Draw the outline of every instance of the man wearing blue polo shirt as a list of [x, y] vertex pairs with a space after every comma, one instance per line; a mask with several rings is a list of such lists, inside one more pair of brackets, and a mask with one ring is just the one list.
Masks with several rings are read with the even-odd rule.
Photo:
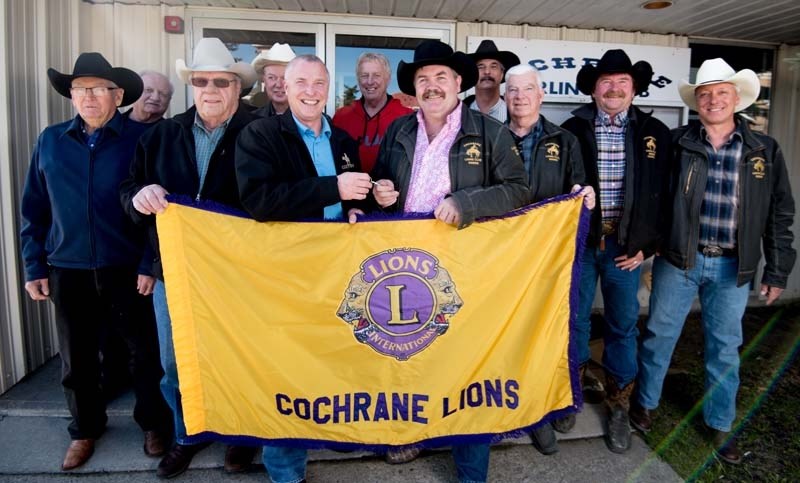
[[[246, 127], [239, 136], [236, 149], [236, 174], [242, 206], [258, 221], [275, 220], [288, 221], [309, 218], [342, 219], [346, 211], [355, 201], [365, 199], [372, 185], [369, 175], [360, 171], [357, 143], [344, 131], [332, 126], [329, 118], [323, 114], [329, 87], [329, 75], [323, 62], [315, 55], [302, 55], [290, 61], [285, 72], [289, 110], [281, 115], [257, 120]], [[264, 448], [263, 461], [272, 481], [276, 483], [296, 483], [305, 480], [306, 450], [276, 446], [268, 446]]]

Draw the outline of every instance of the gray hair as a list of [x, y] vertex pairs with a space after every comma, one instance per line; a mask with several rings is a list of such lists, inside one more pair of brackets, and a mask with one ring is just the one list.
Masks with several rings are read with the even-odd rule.
[[294, 58], [287, 64], [284, 76], [286, 79], [290, 78], [293, 71], [299, 63], [303, 62], [320, 64], [324, 68], [328, 81], [330, 81], [330, 76], [327, 67], [323, 61], [317, 56], [313, 54], [302, 54], [304, 55], [299, 55]]
[[376, 62], [382, 65], [382, 66], [389, 76], [391, 76], [391, 68], [388, 59], [385, 55], [379, 53], [371, 52], [365, 52], [360, 54], [357, 60], [356, 65], [356, 74], [358, 75], [361, 64], [368, 61]]
[[174, 93], [174, 87], [170, 79], [165, 75], [160, 72], [153, 70], [146, 69], [139, 72], [138, 75], [142, 78], [147, 75], [160, 77], [167, 81], [169, 88], [169, 92], [170, 98]]
[[529, 64], [525, 63], [526, 64], [519, 64], [510, 68], [506, 73], [505, 77], [506, 83], [510, 77], [515, 76], [529, 74], [533, 74], [535, 78], [536, 85], [541, 85], [541, 80], [538, 69], [535, 68]]

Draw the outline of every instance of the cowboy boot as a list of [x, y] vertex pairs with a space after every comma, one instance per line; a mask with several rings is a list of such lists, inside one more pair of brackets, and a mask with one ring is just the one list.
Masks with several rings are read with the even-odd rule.
[[615, 453], [623, 453], [630, 449], [631, 443], [631, 432], [628, 412], [630, 408], [630, 397], [634, 386], [633, 382], [629, 383], [621, 389], [611, 375], [606, 374], [606, 405], [608, 413], [607, 430], [605, 437], [605, 441], [609, 450]]

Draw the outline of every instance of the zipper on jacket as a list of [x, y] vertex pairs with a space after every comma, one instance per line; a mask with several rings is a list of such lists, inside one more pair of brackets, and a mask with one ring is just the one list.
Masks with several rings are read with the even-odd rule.
[[686, 183], [684, 191], [684, 195], [687, 195], [689, 191], [691, 184], [692, 179], [695, 172], [696, 166], [696, 161], [693, 161], [688, 174]]
[[93, 149], [91, 149], [87, 146], [89, 153], [89, 167], [88, 184], [87, 201], [89, 229], [90, 254], [91, 258], [91, 264], [92, 268], [97, 268], [96, 242], [95, 238], [94, 215], [93, 193], [94, 171], [95, 154]]

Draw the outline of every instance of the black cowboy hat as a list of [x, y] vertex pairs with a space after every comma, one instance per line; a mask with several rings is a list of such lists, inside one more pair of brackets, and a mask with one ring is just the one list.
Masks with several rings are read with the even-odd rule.
[[504, 69], [503, 80], [505, 77], [505, 73], [512, 67], [520, 64], [520, 60], [517, 55], [510, 51], [499, 51], [495, 43], [491, 40], [483, 40], [474, 53], [468, 55], [475, 63], [484, 59], [491, 59], [499, 61], [503, 65]]
[[464, 53], [458, 51], [454, 52], [450, 46], [438, 40], [427, 40], [420, 43], [414, 50], [414, 62], [408, 63], [401, 60], [398, 65], [397, 74], [398, 86], [403, 93], [415, 96], [414, 75], [418, 69], [430, 65], [444, 65], [453, 69], [462, 78], [459, 92], [463, 92], [474, 86], [477, 81], [478, 73], [475, 63]]
[[52, 86], [58, 93], [67, 98], [71, 98], [70, 88], [73, 79], [81, 77], [96, 77], [111, 81], [118, 87], [124, 89], [124, 95], [120, 107], [129, 105], [138, 100], [142, 93], [143, 83], [139, 75], [132, 70], [120, 67], [114, 68], [108, 62], [99, 52], [80, 53], [74, 65], [72, 74], [63, 74], [52, 68], [48, 69], [47, 74]]
[[600, 75], [605, 74], [627, 73], [631, 76], [634, 82], [635, 94], [640, 95], [648, 90], [653, 74], [652, 66], [647, 61], [639, 61], [633, 64], [627, 54], [622, 49], [613, 49], [605, 52], [599, 61], [596, 66], [589, 64], [584, 65], [578, 72], [576, 81], [578, 89], [583, 93], [590, 96], [594, 91], [596, 82]]

